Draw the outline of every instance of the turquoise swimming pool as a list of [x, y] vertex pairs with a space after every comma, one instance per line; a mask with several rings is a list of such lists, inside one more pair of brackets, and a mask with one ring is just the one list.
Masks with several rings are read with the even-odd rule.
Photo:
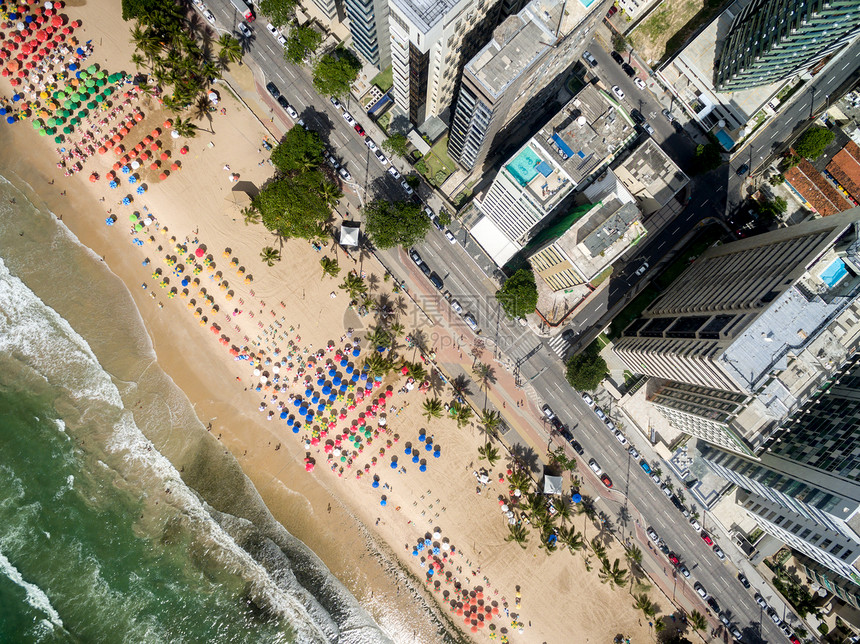
[[821, 273], [820, 277], [830, 289], [838, 284], [848, 273], [844, 262], [840, 259], [836, 259]]
[[596, 1], [594, 0], [580, 0], [580, 2], [584, 7], [588, 8]]
[[526, 146], [514, 159], [506, 168], [517, 180], [523, 186], [528, 185], [535, 177], [538, 173], [537, 166], [542, 161], [530, 146]]

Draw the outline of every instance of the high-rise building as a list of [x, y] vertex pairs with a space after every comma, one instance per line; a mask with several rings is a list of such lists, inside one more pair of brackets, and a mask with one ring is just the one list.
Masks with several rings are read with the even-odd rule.
[[587, 183], [614, 160], [636, 136], [633, 122], [623, 109], [608, 93], [589, 84], [584, 87], [541, 131], [530, 139], [502, 166], [480, 203], [480, 210], [483, 216], [471, 229], [472, 235], [497, 264], [503, 265], [529, 240], [540, 225], [577, 187]]
[[715, 85], [719, 91], [736, 91], [767, 85], [809, 69], [822, 59], [848, 43], [860, 32], [860, 3], [856, 0], [754, 0], [736, 16], [726, 37], [715, 72]]
[[345, 0], [345, 7], [349, 20], [349, 26], [352, 37], [354, 49], [368, 62], [381, 70], [391, 64], [390, 45], [390, 38], [388, 24], [388, 0]]
[[464, 62], [486, 43], [497, 23], [501, 4], [499, 0], [389, 0], [389, 24], [393, 82], [393, 97], [396, 104], [404, 110], [413, 124], [419, 125], [429, 118], [437, 116], [450, 106]]
[[860, 217], [860, 208], [708, 249], [638, 318], [625, 329], [613, 348], [632, 370], [648, 375], [740, 393], [753, 393], [776, 372], [783, 368], [790, 353], [795, 355], [814, 340], [828, 322], [856, 301], [860, 289], [860, 247], [857, 226]]
[[495, 29], [491, 41], [465, 65], [451, 125], [448, 150], [451, 157], [467, 170], [480, 169], [491, 149], [495, 148], [502, 137], [495, 136], [516, 117], [518, 127], [527, 125], [532, 116], [543, 112], [537, 109], [526, 115], [521, 109], [534, 97], [548, 86], [565, 80], [564, 72], [574, 64], [585, 47], [590, 29], [601, 14], [599, 1], [588, 8], [581, 4], [572, 4], [563, 0], [533, 0], [516, 15], [511, 15]]
[[771, 438], [757, 458], [735, 454], [707, 445], [702, 446], [702, 456], [713, 471], [742, 488], [737, 502], [769, 533], [823, 566], [856, 583], [860, 583], [857, 564], [860, 553], [860, 430], [860, 356], [856, 356], [831, 377]]

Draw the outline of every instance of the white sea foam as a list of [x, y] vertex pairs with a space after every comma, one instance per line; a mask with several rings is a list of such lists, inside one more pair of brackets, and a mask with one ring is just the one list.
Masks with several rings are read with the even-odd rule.
[[36, 585], [26, 581], [21, 574], [6, 557], [1, 551], [0, 554], [0, 574], [6, 577], [25, 591], [27, 603], [33, 608], [46, 615], [53, 625], [62, 628], [63, 624], [60, 616], [51, 604], [50, 600], [43, 590]]

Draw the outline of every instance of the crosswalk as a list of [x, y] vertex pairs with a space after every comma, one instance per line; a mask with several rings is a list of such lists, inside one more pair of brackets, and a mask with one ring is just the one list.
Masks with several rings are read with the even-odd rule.
[[563, 358], [569, 346], [569, 342], [561, 335], [557, 335], [549, 340], [548, 344], [551, 350], [555, 352], [560, 358]]

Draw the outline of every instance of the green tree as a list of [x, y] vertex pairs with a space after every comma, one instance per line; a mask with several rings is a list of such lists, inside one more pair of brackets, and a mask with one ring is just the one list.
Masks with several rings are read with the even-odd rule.
[[183, 120], [182, 118], [177, 117], [174, 122], [172, 129], [175, 130], [180, 137], [189, 138], [194, 138], [196, 135], [199, 128], [188, 119]]
[[320, 264], [323, 270], [323, 276], [336, 277], [339, 273], [341, 269], [340, 268], [337, 259], [326, 257], [320, 259]]
[[657, 606], [650, 599], [646, 593], [642, 593], [634, 596], [635, 602], [633, 606], [636, 610], [641, 610], [648, 619], [653, 618], [657, 612]]
[[512, 318], [523, 317], [534, 312], [537, 304], [538, 294], [534, 276], [531, 270], [523, 268], [517, 271], [507, 279], [495, 295], [507, 315]]
[[300, 127], [292, 127], [284, 136], [271, 153], [271, 160], [275, 167], [283, 173], [303, 172], [321, 167], [325, 146], [316, 132]]
[[796, 153], [800, 156], [809, 159], [816, 159], [823, 153], [825, 149], [835, 139], [835, 134], [825, 127], [817, 126], [811, 127], [801, 136], [793, 147]]
[[487, 460], [490, 467], [493, 467], [500, 457], [498, 449], [488, 442], [485, 445], [478, 448], [479, 460]]
[[408, 140], [406, 136], [400, 133], [394, 133], [382, 142], [382, 147], [391, 154], [395, 154], [404, 157], [408, 155]]
[[279, 178], [268, 183], [260, 193], [252, 199], [252, 204], [261, 214], [261, 219], [266, 228], [278, 234], [285, 239], [296, 237], [311, 240], [319, 240], [325, 237], [325, 224], [331, 216], [331, 210], [322, 192], [322, 185], [330, 179], [318, 170], [308, 170]]
[[410, 246], [424, 238], [429, 229], [430, 223], [427, 217], [423, 215], [420, 205], [416, 203], [403, 201], [391, 202], [380, 200], [376, 200], [369, 203], [365, 209], [366, 233], [377, 248], [386, 249], [399, 245], [404, 246]]
[[396, 366], [393, 360], [387, 356], [374, 351], [365, 361], [364, 366], [369, 375], [374, 376], [381, 376], [383, 377], [392, 371]]
[[268, 17], [269, 21], [276, 27], [282, 27], [288, 25], [294, 18], [295, 14], [295, 10], [299, 3], [299, 0], [260, 0], [258, 5], [260, 13]]
[[386, 329], [381, 326], [370, 327], [369, 332], [365, 336], [368, 345], [374, 348], [381, 347], [387, 349], [391, 347], [393, 339], [391, 334]]
[[524, 469], [516, 469], [508, 478], [508, 482], [510, 487], [515, 490], [520, 490], [521, 494], [524, 494], [528, 493], [532, 483], [531, 475]]
[[495, 410], [484, 409], [481, 414], [479, 421], [485, 432], [489, 436], [494, 437], [496, 436], [496, 432], [501, 423], [501, 416], [499, 412]]
[[437, 398], [432, 398], [424, 401], [422, 405], [423, 410], [422, 413], [428, 421], [434, 418], [439, 418], [442, 416], [444, 407], [441, 401]]
[[249, 206], [242, 208], [241, 212], [245, 225], [255, 224], [260, 222], [261, 216], [259, 212], [254, 208]]
[[367, 291], [367, 286], [364, 281], [363, 278], [353, 272], [349, 272], [345, 277], [343, 283], [338, 287], [341, 289], [346, 291], [351, 300], [357, 300], [359, 295], [364, 295]]
[[234, 63], [239, 62], [242, 58], [242, 46], [238, 39], [229, 34], [222, 34], [218, 40], [219, 54], [220, 57]]
[[720, 146], [712, 142], [705, 144], [699, 144], [696, 149], [695, 156], [693, 160], [692, 169], [693, 174], [701, 174], [717, 168], [723, 163]]
[[605, 548], [604, 544], [596, 537], [591, 540], [590, 545], [593, 552], [597, 558], [603, 562], [607, 562], [608, 563], [606, 546]]
[[427, 371], [421, 362], [417, 362], [409, 364], [409, 375], [419, 384], [427, 380]]
[[574, 527], [570, 526], [571, 527], [563, 527], [559, 528], [558, 533], [559, 541], [568, 548], [571, 554], [586, 549], [586, 544], [584, 538], [581, 532], [577, 532]]
[[461, 428], [469, 422], [473, 415], [472, 409], [466, 404], [455, 403], [450, 407], [454, 412], [454, 417], [456, 421], [458, 428]]
[[280, 261], [281, 256], [279, 251], [271, 247], [267, 246], [268, 247], [263, 248], [260, 254], [261, 259], [271, 268], [275, 262]]
[[623, 53], [627, 51], [627, 42], [623, 35], [617, 34], [612, 38], [613, 48], [616, 52]]
[[595, 389], [608, 373], [608, 366], [600, 354], [597, 345], [593, 343], [583, 351], [570, 357], [566, 364], [566, 378], [571, 386], [578, 391], [591, 391]]
[[127, 21], [145, 16], [159, 10], [164, 0], [122, 0], [121, 4], [122, 10], [122, 17], [124, 21]]
[[773, 200], [765, 199], [758, 204], [758, 211], [764, 216], [773, 219], [777, 219], [787, 211], [787, 201], [781, 197], [775, 197]]
[[697, 631], [702, 631], [707, 629], [708, 625], [706, 617], [701, 613], [694, 609], [689, 616], [689, 622], [693, 629]]
[[342, 96], [349, 93], [351, 84], [355, 81], [362, 67], [361, 63], [354, 54], [343, 48], [339, 47], [333, 51], [321, 57], [314, 68], [313, 79], [314, 85], [319, 94], [331, 96]]
[[505, 538], [506, 541], [516, 543], [521, 546], [524, 550], [528, 541], [528, 532], [526, 528], [523, 524], [518, 522], [514, 524], [509, 524], [509, 534]]
[[298, 25], [298, 23], [294, 23], [291, 29], [285, 48], [284, 56], [287, 61], [296, 64], [300, 64], [312, 55], [322, 42], [322, 35], [310, 25]]
[[627, 581], [628, 570], [620, 568], [619, 558], [616, 558], [610, 567], [608, 559], [602, 559], [602, 569], [597, 573], [602, 583], [606, 583], [612, 588], [616, 586], [624, 586]]

